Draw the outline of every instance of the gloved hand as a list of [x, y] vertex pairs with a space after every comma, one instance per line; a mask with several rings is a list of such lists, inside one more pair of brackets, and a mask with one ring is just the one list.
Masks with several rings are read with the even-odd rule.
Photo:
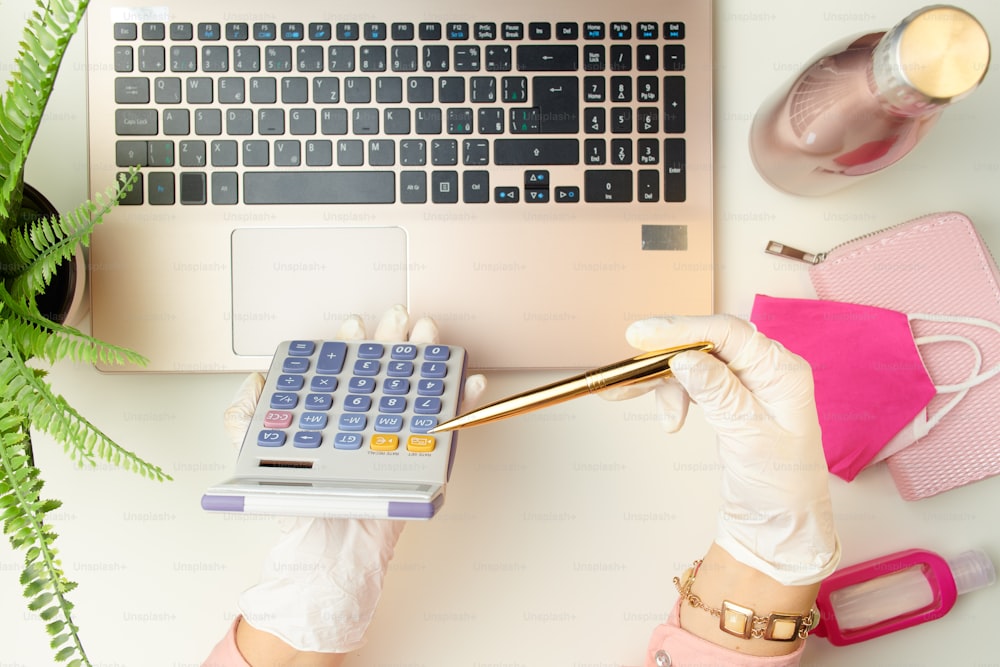
[[672, 360], [673, 377], [649, 381], [615, 393], [608, 398], [625, 398], [653, 390], [667, 431], [675, 431], [683, 425], [690, 400], [700, 405], [709, 424], [716, 430], [722, 471], [722, 505], [715, 542], [741, 562], [787, 585], [816, 583], [834, 571], [840, 559], [840, 545], [834, 525], [826, 465], [814, 399], [811, 369], [807, 362], [757, 331], [751, 323], [728, 316], [655, 318], [634, 322], [625, 335], [631, 346], [647, 351], [702, 341], [714, 342], [714, 352], [683, 352]]
[[[264, 559], [260, 581], [241, 595], [238, 605], [245, 622], [277, 637], [297, 650], [329, 653], [347, 653], [363, 645], [365, 632], [375, 612], [386, 568], [406, 521], [365, 519], [327, 519], [307, 517], [280, 518], [280, 538]], [[224, 416], [226, 432], [237, 449], [242, 441], [263, 388], [264, 377], [255, 372], [246, 378]], [[384, 341], [407, 341], [408, 312], [398, 305], [384, 315], [372, 339]], [[419, 343], [438, 343], [438, 328], [429, 318], [420, 318], [414, 325], [408, 340]], [[343, 324], [335, 338], [344, 340], [366, 338], [364, 323], [358, 318], [351, 318]], [[463, 401], [468, 404], [475, 404], [485, 388], [485, 378], [479, 374], [466, 379]]]

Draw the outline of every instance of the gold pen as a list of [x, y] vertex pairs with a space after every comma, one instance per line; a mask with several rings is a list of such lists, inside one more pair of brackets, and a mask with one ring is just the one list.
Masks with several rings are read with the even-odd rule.
[[432, 434], [488, 423], [545, 407], [581, 396], [614, 387], [631, 384], [670, 373], [670, 360], [678, 353], [691, 350], [710, 352], [715, 346], [709, 342], [701, 342], [646, 353], [521, 393], [500, 400], [458, 416], [437, 426], [428, 432]]

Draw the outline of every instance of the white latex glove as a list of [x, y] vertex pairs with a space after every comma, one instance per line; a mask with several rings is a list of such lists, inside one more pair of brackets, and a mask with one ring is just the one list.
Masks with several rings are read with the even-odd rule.
[[709, 424], [716, 430], [722, 471], [722, 502], [716, 542], [736, 559], [787, 585], [816, 583], [834, 571], [840, 559], [840, 544], [834, 525], [826, 465], [814, 398], [811, 368], [807, 362], [757, 331], [750, 322], [727, 316], [654, 318], [632, 323], [625, 337], [633, 347], [646, 351], [702, 341], [714, 342], [714, 353], [688, 352], [677, 355], [671, 363], [673, 378], [650, 381], [610, 397], [621, 398], [653, 390], [667, 431], [675, 431], [683, 425], [690, 400], [700, 405]]
[[[298, 650], [331, 653], [347, 653], [363, 645], [365, 632], [374, 614], [381, 593], [384, 574], [406, 521], [365, 519], [327, 519], [308, 517], [280, 518], [280, 538], [264, 559], [260, 581], [241, 595], [238, 604], [245, 622], [277, 637]], [[237, 449], [244, 437], [263, 387], [265, 377], [256, 372], [245, 379], [224, 416], [225, 429]], [[439, 342], [437, 325], [427, 317], [416, 321], [407, 339], [409, 316], [405, 308], [398, 306], [385, 313], [372, 339], [386, 341]], [[367, 338], [363, 322], [355, 316], [342, 325], [336, 337], [343, 340]], [[475, 404], [485, 388], [485, 378], [474, 374], [465, 380], [464, 403]]]

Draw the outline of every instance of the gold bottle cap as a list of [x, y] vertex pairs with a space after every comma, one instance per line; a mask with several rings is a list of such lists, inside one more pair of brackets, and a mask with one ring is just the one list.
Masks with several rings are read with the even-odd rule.
[[920, 11], [903, 30], [899, 42], [899, 63], [903, 74], [915, 89], [933, 99], [950, 99], [959, 97], [975, 88], [985, 76], [990, 58], [990, 45], [986, 32], [978, 21], [965, 11], [950, 6], [936, 6]]
[[873, 74], [876, 85], [889, 104], [907, 115], [925, 112], [960, 99], [975, 89], [985, 76], [990, 61], [990, 46], [987, 34], [980, 23], [970, 14], [956, 7], [937, 5], [921, 9], [911, 14], [885, 35], [876, 48], [873, 59]]

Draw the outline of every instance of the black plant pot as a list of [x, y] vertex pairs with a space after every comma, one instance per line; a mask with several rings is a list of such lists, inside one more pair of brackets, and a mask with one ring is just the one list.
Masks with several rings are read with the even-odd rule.
[[[36, 302], [41, 314], [48, 319], [59, 324], [75, 324], [83, 305], [83, 290], [86, 280], [82, 253], [78, 247], [77, 253], [57, 269], [45, 291], [39, 295]], [[50, 217], [60, 213], [43, 194], [28, 184], [24, 184], [21, 212], [21, 221], [22, 225], [41, 217]]]

